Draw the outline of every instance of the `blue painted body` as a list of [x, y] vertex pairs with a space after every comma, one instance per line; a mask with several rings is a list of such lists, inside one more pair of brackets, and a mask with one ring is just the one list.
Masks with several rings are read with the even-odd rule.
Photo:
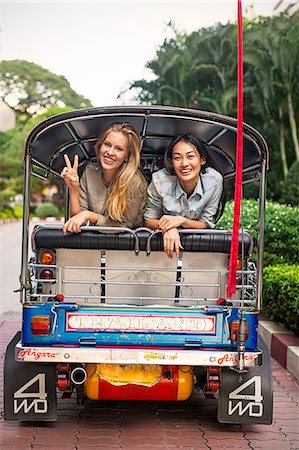
[[[68, 303], [54, 304], [50, 302], [43, 304], [28, 304], [23, 307], [23, 324], [22, 337], [23, 345], [40, 346], [62, 345], [71, 346], [122, 346], [155, 347], [210, 348], [221, 349], [226, 348], [235, 349], [238, 343], [229, 340], [229, 321], [240, 319], [240, 312], [237, 308], [225, 309], [221, 307], [212, 307], [204, 311], [196, 308], [136, 308], [122, 307], [114, 308], [87, 305], [81, 306], [74, 303]], [[66, 315], [73, 312], [77, 314], [120, 316], [126, 317], [131, 316], [153, 316], [174, 317], [176, 314], [181, 317], [195, 316], [200, 318], [209, 317], [215, 317], [215, 333], [164, 331], [149, 331], [143, 332], [131, 330], [109, 330], [102, 329], [66, 330]], [[51, 333], [47, 336], [34, 336], [31, 332], [31, 317], [38, 315], [51, 316]], [[257, 346], [257, 336], [258, 314], [254, 311], [246, 311], [245, 317], [249, 325], [249, 336], [246, 342], [246, 350], [254, 350]]]

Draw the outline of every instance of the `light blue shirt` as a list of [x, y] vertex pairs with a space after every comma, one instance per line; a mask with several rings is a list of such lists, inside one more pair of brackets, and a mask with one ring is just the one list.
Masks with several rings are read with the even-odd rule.
[[221, 174], [211, 167], [207, 167], [200, 175], [198, 182], [191, 196], [187, 199], [187, 194], [180, 185], [177, 176], [169, 174], [165, 168], [153, 174], [151, 183], [148, 188], [148, 196], [144, 216], [144, 220], [153, 219], [159, 219], [164, 215], [182, 216], [194, 220], [199, 220], [204, 223], [209, 228], [215, 227], [214, 218], [217, 211], [223, 188], [223, 179]]

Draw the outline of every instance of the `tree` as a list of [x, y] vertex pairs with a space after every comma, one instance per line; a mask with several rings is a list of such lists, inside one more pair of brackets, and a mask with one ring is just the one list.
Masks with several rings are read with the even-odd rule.
[[[278, 189], [279, 181], [285, 178], [291, 165], [299, 156], [298, 132], [299, 102], [299, 12], [289, 15], [286, 11], [280, 15], [268, 18], [260, 17], [252, 21], [244, 19], [244, 120], [262, 132], [270, 148], [270, 171], [268, 179], [268, 195], [275, 200], [279, 194]], [[149, 81], [143, 79], [132, 82], [129, 89], [136, 93], [135, 100], [144, 103], [181, 106], [208, 110], [236, 117], [237, 71], [237, 29], [236, 24], [229, 23], [225, 25], [217, 24], [212, 27], [199, 30], [190, 34], [178, 33], [170, 23], [175, 36], [165, 41], [158, 49], [155, 58], [147, 63], [146, 67], [152, 71], [153, 79]]]
[[177, 32], [174, 26], [170, 21], [169, 26], [173, 29], [174, 37], [164, 41], [157, 51], [156, 57], [147, 63], [146, 67], [152, 71], [154, 79], [150, 81], [144, 80], [138, 80], [131, 83], [129, 90], [136, 92], [136, 100], [145, 103], [191, 107], [213, 110], [219, 113], [230, 114], [235, 111], [236, 86], [235, 82], [236, 76], [236, 48], [235, 44], [236, 26], [229, 24], [225, 26], [219, 24], [206, 29], [201, 29], [189, 35]]
[[25, 117], [35, 117], [53, 106], [57, 106], [61, 108], [67, 106], [73, 108], [78, 108], [91, 106], [90, 101], [74, 91], [65, 77], [54, 74], [39, 65], [23, 60], [5, 60], [0, 63], [0, 98], [6, 103], [15, 109], [16, 113], [25, 114]]
[[248, 70], [252, 75], [252, 93], [253, 101], [257, 98], [261, 107], [260, 99], [265, 107], [260, 109], [259, 113], [265, 113], [273, 119], [279, 126], [280, 149], [284, 176], [287, 175], [288, 168], [285, 147], [286, 128], [289, 127], [290, 133], [292, 139], [295, 159], [299, 159], [298, 127], [295, 110], [298, 105], [298, 94], [299, 70], [298, 66], [299, 56], [299, 12], [290, 17], [285, 13], [275, 17], [262, 19], [257, 23], [253, 23], [246, 39], [245, 58], [249, 65]]
[[[23, 154], [25, 141], [31, 130], [40, 122], [56, 114], [72, 109], [73, 108], [61, 108], [55, 107], [50, 109], [45, 113], [34, 118], [29, 118], [24, 125], [24, 123], [17, 123], [17, 126], [13, 129], [1, 134], [1, 144], [0, 167], [1, 178], [0, 179], [0, 189], [2, 193], [0, 197], [0, 211], [5, 205], [9, 204], [11, 197], [23, 192]], [[40, 193], [45, 186], [40, 179], [33, 177], [31, 185], [31, 193]]]
[[299, 185], [298, 181], [299, 177], [299, 161], [295, 161], [290, 168], [290, 169], [286, 178], [282, 184], [281, 191], [281, 195], [279, 199], [281, 203], [291, 204], [292, 206], [299, 205]]

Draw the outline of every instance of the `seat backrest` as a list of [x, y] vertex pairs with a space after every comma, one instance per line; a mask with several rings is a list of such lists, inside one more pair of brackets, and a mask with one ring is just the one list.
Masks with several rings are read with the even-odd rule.
[[[145, 251], [148, 253], [164, 250], [163, 239], [162, 233], [143, 228], [134, 230], [121, 232], [113, 232], [113, 228], [107, 232], [107, 228], [93, 227], [86, 227], [79, 233], [70, 233], [64, 235], [61, 227], [48, 227], [45, 225], [37, 225], [34, 229], [32, 235], [32, 247], [34, 251], [41, 248], [50, 248], [114, 250]], [[221, 230], [210, 229], [206, 230], [180, 230], [181, 240], [183, 248], [183, 252], [201, 252], [222, 253], [229, 254], [230, 250], [232, 235], [231, 230]], [[239, 251], [240, 255], [244, 252], [244, 258], [248, 259], [252, 253], [253, 239], [252, 234], [248, 231], [244, 231], [239, 237]]]

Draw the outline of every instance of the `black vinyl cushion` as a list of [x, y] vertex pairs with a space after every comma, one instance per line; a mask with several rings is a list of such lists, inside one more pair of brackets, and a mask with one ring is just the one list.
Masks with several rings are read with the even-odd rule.
[[[34, 251], [43, 248], [91, 249], [108, 250], [130, 250], [134, 251], [136, 248], [136, 240], [133, 234], [128, 232], [104, 233], [94, 230], [90, 226], [90, 230], [83, 230], [79, 233], [69, 233], [65, 236], [61, 229], [37, 225], [34, 230], [32, 236], [32, 245]], [[181, 234], [181, 241], [185, 252], [203, 252], [224, 253], [229, 254], [231, 243], [232, 232], [216, 230], [205, 230], [205, 233], [194, 233], [190, 232]], [[151, 232], [144, 229], [136, 232], [138, 238], [140, 251], [146, 251], [148, 240], [150, 236], [150, 251], [163, 251], [163, 244], [162, 233], [156, 233], [151, 236]], [[244, 254], [247, 259], [250, 256], [252, 248], [252, 234], [244, 230], [243, 234], [244, 250]], [[239, 253], [241, 254], [242, 250], [241, 235], [239, 241]]]

